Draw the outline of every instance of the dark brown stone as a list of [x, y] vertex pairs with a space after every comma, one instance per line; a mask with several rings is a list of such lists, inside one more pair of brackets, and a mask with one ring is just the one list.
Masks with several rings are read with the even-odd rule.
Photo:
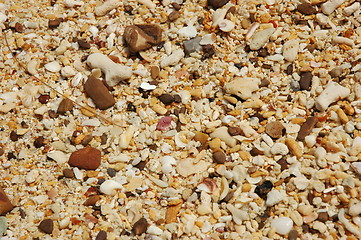
[[310, 117], [306, 119], [306, 120], [302, 125], [298, 133], [297, 140], [302, 141], [306, 138], [305, 137], [309, 135], [317, 122], [318, 122], [318, 119], [315, 117]]
[[228, 133], [232, 136], [241, 135], [243, 132], [241, 128], [239, 127], [228, 127]]
[[157, 45], [161, 42], [162, 34], [162, 30], [160, 26], [156, 24], [144, 24], [140, 25], [135, 25], [127, 26], [124, 31], [124, 35], [123, 35], [126, 45], [128, 46], [131, 53], [135, 53], [148, 49], [153, 46]]
[[226, 156], [224, 152], [222, 151], [217, 151], [213, 153], [213, 158], [216, 163], [221, 164], [225, 163], [226, 161]]
[[89, 144], [93, 138], [94, 137], [90, 134], [89, 134], [85, 136], [81, 142], [82, 145], [85, 146]]
[[43, 219], [45, 220], [41, 221], [38, 227], [40, 231], [47, 234], [51, 234], [53, 231], [54, 225], [53, 220], [49, 219]]
[[45, 140], [43, 136], [40, 136], [36, 138], [34, 142], [34, 146], [37, 148], [39, 148], [43, 146], [45, 146]]
[[316, 13], [317, 11], [313, 5], [309, 3], [302, 3], [297, 6], [297, 11], [298, 11], [303, 14], [306, 15], [311, 15]]
[[49, 20], [48, 22], [48, 26], [50, 29], [54, 29], [58, 27], [63, 20], [62, 18], [56, 18], [58, 19]]
[[69, 100], [71, 99], [65, 98], [60, 102], [60, 103], [57, 110], [57, 113], [63, 115], [68, 111], [71, 111], [74, 105], [73, 101]]
[[284, 130], [285, 128], [281, 122], [279, 121], [275, 121], [273, 122], [267, 123], [265, 130], [268, 135], [273, 138], [280, 138], [284, 134]]
[[64, 177], [69, 178], [74, 178], [75, 177], [74, 173], [72, 169], [66, 168], [68, 169], [64, 169], [63, 172]]
[[19, 139], [19, 135], [14, 131], [11, 131], [10, 134], [10, 140], [15, 142], [16, 141]]
[[176, 10], [180, 10], [181, 9], [181, 5], [175, 2], [172, 2], [172, 7]]
[[288, 235], [288, 240], [297, 240], [298, 236], [298, 234], [297, 230], [294, 229], [290, 231]]
[[146, 219], [144, 218], [139, 219], [135, 224], [134, 224], [132, 228], [132, 232], [136, 235], [140, 235], [146, 232], [148, 227], [148, 223]]
[[209, 0], [207, 1], [209, 6], [213, 8], [219, 8], [223, 6], [229, 2], [229, 0]]
[[322, 222], [326, 222], [328, 219], [328, 213], [326, 212], [321, 212], [317, 214], [319, 215], [318, 216], [317, 220], [321, 221]]
[[84, 85], [84, 89], [87, 95], [92, 99], [94, 103], [99, 109], [103, 110], [107, 109], [111, 107], [115, 104], [115, 100], [113, 96], [112, 96], [107, 88], [103, 83], [103, 82], [92, 75], [90, 75], [87, 81], [86, 81]]
[[177, 10], [172, 12], [168, 15], [168, 19], [171, 23], [172, 22], [176, 20], [180, 17], [180, 15], [179, 11], [178, 12]]
[[100, 196], [98, 195], [93, 195], [89, 197], [88, 198], [83, 204], [85, 206], [93, 206], [97, 203], [96, 202], [100, 200]]
[[300, 78], [300, 86], [301, 90], [305, 90], [309, 91], [311, 87], [313, 75], [312, 76], [312, 72], [308, 71], [306, 72], [302, 72]]
[[82, 39], [78, 39], [78, 41], [77, 41], [80, 48], [85, 49], [90, 49], [91, 46], [90, 43]]
[[41, 104], [45, 104], [48, 103], [49, 99], [50, 99], [50, 95], [46, 94], [42, 95], [41, 94], [38, 98], [38, 99]]
[[158, 97], [161, 102], [166, 105], [169, 105], [173, 103], [174, 101], [174, 97], [170, 94], [163, 94]]
[[95, 240], [106, 240], [107, 238], [107, 233], [103, 230], [99, 231], [99, 232], [96, 237]]
[[20, 33], [22, 33], [24, 31], [24, 27], [21, 23], [17, 22], [15, 25], [15, 30]]
[[68, 162], [70, 166], [77, 167], [84, 169], [90, 170], [94, 170], [98, 168], [100, 164], [101, 160], [101, 153], [99, 150], [89, 146], [86, 147], [78, 150], [72, 153], [70, 157]]

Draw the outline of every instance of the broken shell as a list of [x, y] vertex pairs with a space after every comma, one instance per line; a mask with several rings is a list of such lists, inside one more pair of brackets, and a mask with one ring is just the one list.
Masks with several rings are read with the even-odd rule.
[[202, 183], [199, 184], [197, 188], [198, 190], [207, 192], [208, 193], [212, 193], [217, 187], [215, 180], [214, 180], [210, 178], [207, 178], [203, 180]]
[[229, 192], [229, 185], [227, 179], [224, 177], [222, 177], [221, 182], [221, 193], [219, 199], [219, 200], [223, 200], [227, 195]]
[[183, 148], [187, 146], [188, 144], [188, 140], [186, 134], [186, 132], [184, 131], [180, 131], [182, 132], [177, 133], [174, 138], [175, 142], [177, 146]]
[[225, 19], [224, 19], [218, 23], [219, 29], [224, 32], [229, 32], [233, 30], [235, 26], [235, 25], [232, 21]]
[[243, 221], [248, 219], [248, 215], [247, 212], [244, 211], [237, 208], [231, 204], [227, 204], [226, 206], [229, 211], [231, 212], [233, 220], [236, 224], [241, 225]]
[[107, 195], [114, 195], [116, 189], [120, 189], [122, 188], [122, 184], [116, 181], [112, 180], [105, 180], [100, 186], [100, 192], [101, 192]]

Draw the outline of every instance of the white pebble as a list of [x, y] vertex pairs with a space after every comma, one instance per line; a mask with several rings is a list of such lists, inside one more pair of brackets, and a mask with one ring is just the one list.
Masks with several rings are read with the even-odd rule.
[[316, 100], [315, 104], [317, 109], [321, 111], [325, 111], [328, 107], [330, 104], [346, 97], [350, 94], [350, 89], [342, 86], [336, 82], [330, 81], [327, 85], [326, 87]]
[[39, 175], [39, 171], [36, 169], [31, 170], [28, 174], [27, 174], [25, 179], [27, 183], [31, 183], [35, 182]]
[[224, 19], [218, 23], [219, 29], [224, 32], [229, 32], [233, 30], [235, 26], [235, 25], [232, 21], [225, 19]]
[[185, 55], [183, 50], [181, 49], [177, 49], [179, 50], [176, 50], [170, 55], [162, 59], [160, 63], [160, 66], [163, 68], [177, 64], [180, 60], [184, 58]]
[[345, 0], [330, 0], [328, 1], [323, 4], [322, 4], [321, 8], [323, 13], [327, 15], [329, 15], [333, 12], [340, 6], [341, 6], [344, 1]]
[[61, 70], [61, 66], [60, 65], [57, 61], [55, 61], [45, 64], [45, 69], [51, 72], [59, 72]]
[[119, 0], [108, 0], [103, 3], [103, 4], [96, 7], [94, 12], [96, 16], [103, 16], [110, 12], [112, 10], [120, 6], [123, 3]]
[[361, 162], [353, 162], [351, 165], [354, 170], [359, 174], [361, 175]]
[[361, 8], [361, 6], [360, 2], [354, 2], [353, 4], [349, 6], [344, 8], [343, 11], [346, 16], [349, 16], [353, 14], [353, 13]]
[[349, 152], [349, 153], [351, 156], [355, 156], [361, 152], [361, 137], [357, 136], [353, 141], [351, 148]]
[[288, 148], [285, 144], [278, 142], [279, 143], [275, 143], [271, 148], [271, 153], [274, 155], [285, 155], [289, 152]]
[[69, 0], [64, 0], [64, 3], [63, 3], [65, 7], [70, 8], [72, 8], [76, 6], [80, 6], [84, 4], [85, 3], [81, 1]]
[[359, 216], [357, 215], [361, 214], [361, 201], [357, 203], [351, 206], [350, 206], [349, 210], [349, 214], [352, 216]]
[[56, 150], [57, 151], [50, 151], [47, 153], [47, 157], [48, 157], [52, 159], [60, 166], [68, 161], [68, 156], [64, 152]]
[[296, 60], [298, 54], [299, 46], [299, 41], [296, 39], [292, 39], [285, 42], [283, 48], [283, 56], [286, 61], [288, 61], [292, 62]]
[[179, 35], [184, 37], [191, 38], [196, 37], [197, 33], [197, 30], [195, 26], [189, 26], [181, 28], [178, 32]]
[[237, 144], [237, 140], [231, 136], [228, 132], [228, 128], [224, 126], [218, 128], [213, 132], [210, 135], [211, 138], [218, 138], [226, 143], [228, 146], [233, 147]]
[[70, 66], [66, 66], [62, 68], [61, 71], [61, 75], [64, 77], [68, 78], [73, 76], [77, 74], [76, 73], [74, 69]]
[[107, 195], [114, 195], [116, 191], [114, 190], [118, 189], [121, 189], [123, 185], [118, 182], [113, 180], [105, 180], [100, 186], [100, 192], [101, 192]]
[[244, 100], [246, 100], [252, 97], [254, 91], [257, 91], [259, 88], [260, 80], [256, 78], [238, 77], [235, 78], [235, 79], [225, 84], [224, 88], [225, 92], [229, 94], [233, 94], [243, 99]]
[[83, 174], [76, 166], [73, 170], [75, 178], [80, 180], [83, 179]]
[[280, 217], [272, 220], [271, 225], [272, 228], [275, 228], [275, 230], [278, 234], [283, 235], [285, 235], [289, 233], [293, 226], [293, 221], [288, 217]]
[[267, 196], [266, 205], [269, 206], [273, 206], [280, 202], [284, 197], [284, 193], [282, 193], [279, 191], [274, 189], [268, 193]]
[[251, 50], [258, 50], [266, 44], [273, 33], [274, 33], [275, 29], [275, 28], [272, 27], [264, 30], [262, 30], [254, 34], [249, 46]]
[[200, 42], [200, 46], [201, 45], [213, 44], [216, 40], [216, 36], [213, 32], [212, 34], [207, 34], [203, 36]]
[[144, 5], [150, 9], [152, 9], [156, 8], [156, 4], [150, 0], [138, 0], [138, 2]]
[[354, 41], [352, 39], [344, 37], [336, 36], [335, 37], [334, 36], [332, 40], [333, 42], [334, 43], [339, 44], [343, 44], [347, 45], [352, 46], [354, 45]]
[[147, 232], [148, 233], [152, 235], [161, 235], [163, 232], [163, 230], [158, 227], [154, 225], [152, 225], [148, 227]]

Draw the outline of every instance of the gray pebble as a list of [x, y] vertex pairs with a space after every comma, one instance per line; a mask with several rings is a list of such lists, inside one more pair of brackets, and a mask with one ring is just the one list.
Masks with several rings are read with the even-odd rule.
[[183, 42], [185, 54], [188, 55], [191, 53], [196, 52], [200, 52], [202, 50], [202, 46], [200, 45], [201, 37], [196, 37], [194, 38]]

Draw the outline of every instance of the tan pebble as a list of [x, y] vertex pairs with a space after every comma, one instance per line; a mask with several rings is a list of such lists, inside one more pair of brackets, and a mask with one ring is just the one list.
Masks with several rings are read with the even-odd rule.
[[152, 65], [154, 66], [151, 66], [150, 70], [152, 79], [155, 79], [159, 76], [160, 70], [158, 66]]
[[250, 191], [252, 187], [251, 184], [247, 183], [243, 183], [245, 184], [242, 184], [242, 192], [249, 192]]
[[248, 152], [244, 151], [240, 151], [239, 154], [242, 160], [246, 161], [250, 161], [251, 157], [251, 154]]
[[294, 118], [290, 121], [294, 124], [302, 124], [307, 120], [304, 118]]
[[340, 119], [340, 121], [344, 124], [348, 122], [349, 120], [347, 116], [344, 111], [340, 108], [337, 109], [337, 114]]
[[179, 200], [181, 201], [176, 205], [173, 205], [168, 207], [166, 211], [165, 222], [167, 224], [174, 222], [177, 222], [177, 216], [182, 206], [183, 202], [180, 198]]
[[229, 112], [228, 113], [228, 114], [233, 116], [237, 116], [241, 115], [241, 111], [239, 109], [235, 109]]
[[212, 149], [219, 149], [221, 146], [221, 140], [218, 138], [214, 138], [213, 140], [209, 141], [209, 147]]
[[300, 146], [296, 140], [292, 138], [287, 138], [285, 142], [291, 153], [297, 157], [298, 158], [300, 158], [301, 157], [303, 153], [302, 154], [302, 150]]
[[238, 100], [237, 98], [229, 96], [224, 96], [224, 99], [229, 102], [233, 104], [237, 104]]

